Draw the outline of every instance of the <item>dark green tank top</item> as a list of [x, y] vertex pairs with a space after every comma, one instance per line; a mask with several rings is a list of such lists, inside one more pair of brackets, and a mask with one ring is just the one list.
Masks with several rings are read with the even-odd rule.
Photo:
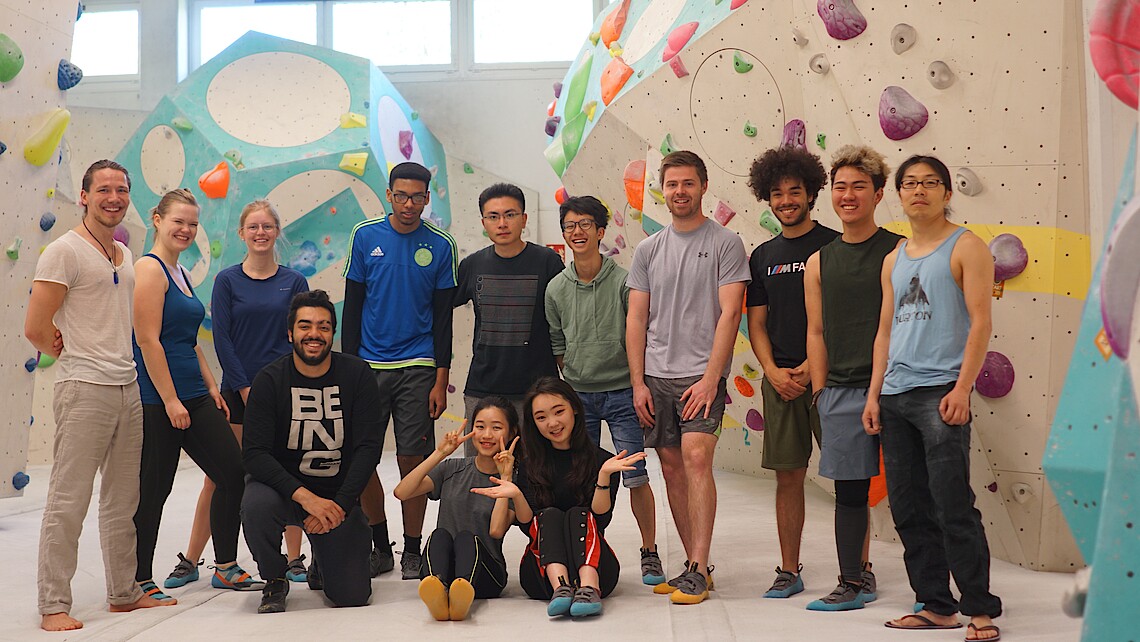
[[829, 372], [827, 386], [868, 387], [871, 379], [873, 360], [873, 345], [878, 327], [882, 299], [881, 272], [883, 260], [895, 247], [902, 236], [881, 228], [868, 239], [858, 244], [845, 243], [840, 236], [820, 250], [820, 269], [824, 339], [828, 355]]

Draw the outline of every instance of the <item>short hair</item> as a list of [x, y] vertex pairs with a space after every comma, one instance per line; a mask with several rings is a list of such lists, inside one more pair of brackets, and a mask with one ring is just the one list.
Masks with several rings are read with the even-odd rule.
[[767, 151], [752, 163], [748, 184], [757, 200], [770, 201], [772, 189], [778, 186], [783, 179], [801, 180], [809, 199], [809, 210], [813, 207], [822, 188], [827, 183], [827, 174], [818, 156], [798, 147], [792, 146], [782, 146]]
[[891, 171], [882, 154], [867, 146], [846, 145], [837, 150], [832, 159], [832, 167], [830, 171], [830, 179], [833, 184], [838, 170], [843, 167], [850, 166], [870, 176], [875, 190], [883, 189]]
[[329, 311], [334, 332], [336, 331], [337, 319], [335, 308], [330, 299], [328, 293], [324, 290], [318, 289], [298, 293], [291, 300], [288, 318], [288, 325], [291, 332], [295, 322], [298, 310], [304, 307], [316, 307], [323, 308]]
[[932, 168], [936, 174], [938, 174], [948, 192], [952, 192], [953, 182], [948, 167], [940, 160], [934, 156], [917, 154], [911, 156], [902, 163], [896, 172], [895, 177], [895, 186], [896, 190], [900, 189], [904, 173], [913, 166], [919, 164], [925, 164]]
[[596, 226], [601, 229], [607, 228], [609, 213], [605, 205], [598, 199], [593, 196], [588, 195], [584, 196], [569, 197], [559, 206], [560, 226], [568, 213], [572, 212], [592, 217]]
[[521, 210], [525, 212], [525, 196], [522, 190], [518, 186], [508, 183], [501, 182], [492, 185], [483, 190], [480, 194], [478, 200], [479, 210], [482, 214], [486, 202], [492, 199], [504, 197], [509, 197], [517, 200], [520, 206]]
[[94, 173], [103, 169], [111, 169], [123, 173], [127, 183], [128, 191], [131, 187], [131, 180], [128, 170], [120, 164], [112, 160], [106, 159], [102, 159], [94, 163], [87, 169], [82, 178], [81, 188], [84, 192], [89, 191], [93, 180]]
[[520, 434], [520, 419], [517, 410], [513, 404], [504, 397], [496, 395], [491, 395], [478, 400], [470, 414], [471, 427], [473, 428], [475, 420], [480, 412], [488, 408], [496, 408], [502, 411], [507, 421], [508, 427], [508, 435], [506, 439], [509, 448], [509, 443], [512, 439]]
[[686, 150], [672, 152], [664, 157], [660, 165], [659, 176], [662, 186], [664, 183], [664, 176], [667, 169], [671, 167], [694, 167], [702, 185], [707, 184], [708, 180], [707, 168], [703, 160], [696, 153]]
[[403, 162], [393, 167], [389, 174], [389, 189], [392, 189], [396, 180], [402, 179], [422, 182], [424, 185], [424, 190], [428, 191], [432, 177], [431, 172], [421, 164], [413, 162]]
[[156, 215], [163, 219], [168, 213], [173, 204], [183, 204], [192, 206], [199, 209], [200, 207], [192, 192], [185, 188], [177, 188], [166, 193], [161, 198], [157, 205], [151, 209], [151, 213], [152, 217]]

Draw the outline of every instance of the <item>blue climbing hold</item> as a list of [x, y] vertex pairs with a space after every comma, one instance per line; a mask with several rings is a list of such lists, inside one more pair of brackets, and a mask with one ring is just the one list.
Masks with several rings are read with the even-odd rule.
[[12, 486], [18, 491], [27, 486], [30, 481], [30, 477], [25, 472], [21, 471], [14, 474], [12, 480]]
[[50, 212], [42, 214], [39, 225], [44, 232], [49, 231], [55, 224], [57, 220], [56, 216]]
[[0, 155], [7, 151], [7, 145], [1, 141], [0, 142]]
[[65, 59], [61, 59], [59, 64], [57, 76], [57, 85], [59, 89], [65, 91], [77, 85], [83, 79], [83, 72], [79, 67]]
[[36, 357], [30, 358], [25, 362], [24, 366], [26, 370], [30, 373], [34, 372], [38, 364], [38, 356]]
[[82, 16], [85, 10], [85, 5], [81, 2], [77, 2], [77, 13], [76, 20], [78, 21]]

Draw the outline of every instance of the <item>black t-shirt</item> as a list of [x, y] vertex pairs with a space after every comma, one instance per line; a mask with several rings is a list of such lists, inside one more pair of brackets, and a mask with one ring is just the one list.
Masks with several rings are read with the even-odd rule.
[[[597, 479], [597, 473], [605, 462], [614, 455], [597, 446], [595, 463], [591, 477], [591, 489], [587, 498], [581, 497], [581, 490], [559, 481], [567, 479], [572, 469], [572, 453], [568, 450], [550, 450], [550, 461], [553, 466], [553, 474], [551, 478], [555, 481], [553, 504], [540, 504], [537, 499], [534, 488], [529, 479], [524, 458], [518, 460], [515, 481], [530, 507], [535, 513], [552, 506], [561, 510], [582, 506], [590, 507], [593, 495], [592, 485]], [[610, 510], [603, 514], [595, 514], [598, 529], [603, 531], [610, 522], [620, 482], [620, 473], [614, 473], [610, 476], [609, 489], [611, 503]], [[526, 531], [527, 525], [520, 525]]]
[[795, 368], [806, 360], [806, 340], [807, 322], [804, 301], [803, 276], [807, 258], [838, 237], [840, 233], [817, 223], [810, 231], [801, 236], [790, 239], [780, 235], [756, 247], [751, 255], [749, 263], [752, 278], [747, 291], [747, 307], [768, 306], [767, 329], [776, 365], [782, 368]]
[[546, 284], [564, 269], [561, 257], [552, 250], [528, 242], [521, 253], [511, 258], [498, 257], [492, 245], [470, 255], [460, 263], [455, 306], [473, 301], [475, 314], [473, 352], [465, 393], [472, 396], [484, 396], [494, 394], [521, 397], [537, 378], [544, 376], [558, 376], [544, 305]]

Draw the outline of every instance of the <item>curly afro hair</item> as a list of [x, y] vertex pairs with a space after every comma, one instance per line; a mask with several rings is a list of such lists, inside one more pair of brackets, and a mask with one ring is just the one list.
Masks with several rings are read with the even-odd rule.
[[807, 194], [809, 210], [813, 207], [821, 190], [827, 181], [827, 174], [819, 158], [804, 149], [790, 146], [783, 146], [778, 148], [769, 150], [753, 162], [750, 172], [749, 186], [757, 200], [769, 201], [771, 190], [786, 178], [802, 180]]

